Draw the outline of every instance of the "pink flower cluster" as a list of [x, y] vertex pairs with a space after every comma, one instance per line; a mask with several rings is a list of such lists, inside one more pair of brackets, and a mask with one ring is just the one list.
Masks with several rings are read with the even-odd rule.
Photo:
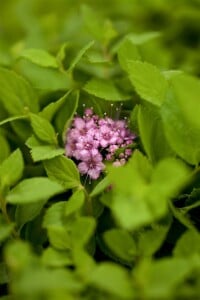
[[75, 159], [78, 164], [78, 168], [81, 174], [87, 174], [92, 179], [97, 179], [105, 167], [103, 161], [105, 160], [113, 162], [113, 165], [118, 166], [125, 164], [125, 163], [132, 153], [130, 146], [135, 138], [135, 136], [127, 127], [126, 120], [114, 120], [108, 117], [101, 118], [93, 113], [93, 109], [86, 108], [83, 117], [74, 117], [71, 128], [67, 131], [65, 151], [66, 149], [66, 155]]

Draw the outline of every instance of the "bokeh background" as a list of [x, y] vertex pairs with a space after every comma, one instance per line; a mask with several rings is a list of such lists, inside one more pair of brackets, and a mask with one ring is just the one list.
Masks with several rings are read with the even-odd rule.
[[0, 65], [10, 66], [23, 49], [30, 48], [42, 48], [47, 50], [54, 54], [58, 52], [63, 43], [68, 43], [68, 57], [82, 47], [89, 41], [93, 39], [98, 41], [98, 32], [95, 32], [95, 27], [98, 19], [100, 25], [102, 20], [106, 20], [104, 30], [109, 32], [114, 37], [108, 47], [112, 46], [128, 33], [137, 33], [155, 31], [160, 33], [159, 38], [147, 44], [145, 48], [151, 62], [157, 64], [165, 69], [182, 69], [192, 74], [200, 75], [200, 57], [199, 53], [200, 43], [200, 0], [102, 0], [87, 0], [89, 1], [74, 0], [0, 0]]

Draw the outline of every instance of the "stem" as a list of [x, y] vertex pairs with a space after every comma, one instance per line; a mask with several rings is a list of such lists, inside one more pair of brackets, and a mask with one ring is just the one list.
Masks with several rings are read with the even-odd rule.
[[86, 209], [87, 213], [89, 216], [93, 216], [93, 212], [92, 201], [91, 201], [92, 199], [87, 191], [85, 187], [83, 187], [85, 195], [86, 203]]

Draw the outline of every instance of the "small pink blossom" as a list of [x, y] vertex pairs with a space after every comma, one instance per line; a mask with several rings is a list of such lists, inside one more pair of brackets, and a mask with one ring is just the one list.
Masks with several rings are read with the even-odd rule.
[[[114, 166], [121, 166], [125, 164], [127, 160], [132, 154], [131, 145], [136, 137], [127, 127], [127, 124], [125, 120], [114, 120], [106, 116], [102, 118], [94, 114], [93, 109], [86, 107], [83, 117], [76, 116], [73, 121], [71, 128], [67, 131], [66, 138], [66, 143], [65, 147], [66, 155], [73, 158], [78, 165], [78, 168], [81, 174], [87, 175], [92, 179], [98, 179], [105, 167], [103, 160], [112, 161]], [[120, 149], [119, 154], [116, 150]]]

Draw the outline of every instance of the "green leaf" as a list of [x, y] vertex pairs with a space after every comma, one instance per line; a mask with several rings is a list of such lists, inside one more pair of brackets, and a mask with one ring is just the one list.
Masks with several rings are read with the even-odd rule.
[[69, 95], [70, 95], [71, 91], [69, 91], [62, 97], [58, 100], [54, 102], [52, 102], [43, 109], [39, 114], [39, 116], [46, 119], [50, 122], [51, 122], [56, 113], [61, 109], [63, 105], [68, 99]]
[[180, 190], [190, 179], [189, 175], [190, 173], [185, 164], [180, 161], [171, 158], [167, 158], [159, 162], [153, 171], [149, 161], [139, 152], [135, 151], [132, 157], [125, 166], [119, 168], [111, 167], [108, 175], [111, 183], [115, 188], [113, 191], [113, 198], [111, 202], [111, 209], [118, 222], [126, 229], [134, 229], [140, 226], [149, 224], [164, 216], [168, 210], [168, 201], [173, 197], [175, 197]]
[[35, 203], [31, 203], [24, 205], [18, 205], [15, 212], [15, 220], [20, 229], [21, 228], [22, 228], [24, 224], [25, 224], [28, 222], [33, 220], [34, 218], [38, 216], [38, 215], [41, 211], [43, 207], [46, 202], [46, 200], [44, 201], [37, 202]]
[[79, 217], [71, 226], [71, 235], [74, 248], [75, 247], [79, 246], [77, 247], [85, 246], [94, 233], [94, 232], [96, 225], [95, 219], [92, 217]]
[[200, 128], [200, 117], [199, 119], [200, 111], [199, 95], [200, 93], [200, 80], [194, 77], [184, 74], [177, 74], [177, 76], [172, 77], [171, 81], [172, 85], [178, 105], [183, 115], [189, 123], [190, 124], [195, 127], [199, 130]]
[[57, 148], [57, 146], [55, 145], [46, 144], [43, 142], [42, 142], [39, 140], [33, 135], [26, 141], [26, 145], [31, 149], [31, 155], [34, 162], [42, 161], [45, 160], [53, 158], [60, 155], [64, 154], [65, 151], [64, 148]]
[[167, 96], [166, 100], [161, 107], [161, 115], [163, 123], [165, 134], [168, 141], [172, 149], [182, 158], [191, 164], [197, 164], [200, 160], [200, 133], [199, 129], [195, 127], [190, 123], [186, 119], [183, 113], [175, 94], [174, 94], [173, 90], [170, 90]]
[[188, 257], [188, 258], [196, 254], [199, 254], [200, 256], [200, 236], [198, 232], [198, 231], [190, 229], [183, 233], [176, 244], [176, 245], [173, 251], [173, 254], [176, 256], [185, 258]]
[[56, 203], [55, 203], [48, 208], [45, 213], [43, 220], [43, 227], [46, 228], [52, 227], [55, 226], [59, 227], [63, 227], [64, 223], [63, 223], [64, 221], [63, 216], [64, 218], [65, 205], [66, 203], [61, 201]]
[[52, 267], [59, 267], [68, 266], [72, 265], [72, 259], [69, 251], [60, 251], [55, 249], [51, 247], [49, 247], [43, 251], [42, 257], [42, 261], [45, 266]]
[[24, 49], [20, 55], [20, 57], [22, 57], [26, 59], [31, 61], [31, 62], [43, 67], [58, 68], [58, 63], [55, 57], [49, 54], [47, 51], [40, 49], [28, 48], [30, 49]]
[[165, 98], [165, 96], [167, 88], [167, 82], [165, 78], [159, 70], [155, 66], [145, 62], [137, 61], [129, 61], [128, 70], [127, 70], [131, 81], [137, 92], [140, 96], [140, 97], [149, 102], [157, 106], [161, 106]]
[[112, 81], [100, 79], [91, 79], [91, 80], [87, 82], [83, 89], [89, 94], [93, 95], [99, 98], [110, 101], [122, 101], [127, 100], [131, 97], [128, 95], [126, 95], [121, 92], [114, 84]]
[[81, 10], [83, 18], [84, 25], [85, 25], [88, 31], [94, 38], [98, 40], [106, 46], [115, 36], [116, 38], [117, 33], [114, 28], [112, 24], [109, 20], [103, 20], [93, 9], [86, 5], [82, 5]]
[[140, 136], [144, 149], [152, 163], [155, 163], [162, 159], [166, 157], [172, 156], [174, 154], [166, 139], [161, 118], [160, 113], [157, 107], [148, 103], [145, 103], [139, 106], [138, 115], [138, 120], [139, 132]]
[[151, 225], [151, 227], [140, 231], [137, 238], [137, 242], [138, 254], [141, 256], [151, 256], [161, 247], [165, 240], [171, 224], [171, 218], [168, 218], [167, 222], [163, 223], [158, 223]]
[[25, 297], [30, 299], [34, 290], [35, 299], [38, 299], [38, 292], [40, 298], [40, 295], [46, 295], [48, 300], [53, 292], [58, 295], [61, 291], [65, 292], [64, 294], [68, 300], [69, 298], [65, 291], [73, 291], [78, 292], [81, 290], [82, 286], [75, 277], [69, 270], [65, 269], [60, 269], [34, 268], [30, 268], [28, 272], [24, 272], [24, 274], [18, 279], [14, 289], [14, 293], [21, 295], [25, 295]]
[[70, 216], [70, 215], [75, 213], [81, 209], [84, 203], [85, 197], [84, 191], [82, 190], [78, 190], [73, 193], [73, 194], [68, 200], [65, 205], [65, 216]]
[[71, 238], [67, 226], [65, 226], [64, 221], [65, 202], [58, 202], [54, 204], [49, 208], [48, 208], [45, 214], [43, 221], [43, 227], [47, 229], [47, 231], [50, 243], [54, 248], [61, 250], [71, 249]]
[[0, 153], [0, 164], [9, 156], [10, 152], [10, 147], [8, 142], [4, 136], [5, 135], [0, 134], [0, 146], [1, 144]]
[[8, 203], [17, 204], [27, 204], [47, 200], [55, 195], [63, 192], [63, 187], [59, 184], [45, 177], [36, 177], [32, 178], [26, 179], [22, 181], [14, 188], [10, 191], [7, 197], [7, 201]]
[[22, 58], [18, 62], [18, 68], [25, 78], [27, 78], [32, 85], [39, 93], [43, 95], [58, 91], [60, 91], [64, 92], [73, 88], [73, 83], [72, 79], [69, 75], [69, 74], [58, 69], [52, 68], [43, 67], [33, 63], [31, 61]]
[[49, 178], [55, 181], [56, 181], [62, 185], [67, 189], [73, 188], [82, 186], [81, 185], [80, 180], [80, 176], [77, 168], [73, 161], [63, 156], [61, 156], [48, 160], [45, 161], [44, 164], [45, 169]]
[[78, 53], [73, 60], [70, 65], [68, 71], [70, 71], [74, 69], [78, 63], [90, 48], [94, 45], [94, 41], [91, 41], [85, 45]]
[[0, 173], [1, 183], [1, 187], [9, 186], [9, 187], [14, 185], [16, 184], [18, 180], [20, 180], [23, 174], [24, 167], [24, 163], [22, 154], [20, 150], [18, 149], [17, 149], [6, 159], [4, 160], [0, 166]]
[[106, 262], [99, 264], [90, 275], [89, 278], [89, 282], [93, 285], [99, 289], [107, 292], [117, 297], [121, 297], [123, 299], [133, 299], [134, 297], [134, 291], [131, 284], [130, 280], [128, 276], [128, 272], [123, 268], [119, 265], [107, 262]]
[[24, 115], [23, 115], [21, 116], [16, 116], [10, 117], [1, 121], [0, 123], [0, 127], [1, 126], [10, 122], [14, 122], [13, 121], [26, 119], [29, 117]]
[[137, 254], [136, 244], [133, 238], [129, 232], [122, 229], [112, 229], [107, 231], [103, 234], [103, 238], [105, 242], [108, 247], [112, 252], [115, 255], [119, 258], [125, 261], [129, 262], [133, 262], [135, 257]]
[[131, 42], [136, 45], [141, 45], [145, 43], [155, 39], [156, 38], [157, 38], [161, 35], [160, 32], [153, 31], [151, 32], [134, 33], [129, 34], [128, 37]]
[[65, 141], [66, 137], [66, 132], [71, 122], [78, 107], [79, 99], [79, 91], [75, 91], [71, 93], [70, 94], [68, 98], [67, 96], [67, 100], [59, 110], [56, 115], [55, 123], [59, 133], [62, 135], [63, 141]]
[[118, 59], [121, 66], [125, 71], [127, 70], [129, 65], [129, 61], [137, 60], [141, 60], [141, 57], [137, 47], [136, 46], [129, 37], [126, 37], [120, 45], [119, 49], [118, 50]]
[[190, 262], [184, 259], [178, 258], [165, 258], [155, 261], [145, 261], [140, 265], [135, 274], [135, 279], [138, 283], [138, 285], [142, 284], [142, 289], [140, 292], [145, 298], [150, 299], [170, 299], [172, 296], [176, 288], [178, 288], [180, 283], [184, 281], [191, 272], [193, 267]]
[[31, 125], [35, 134], [40, 140], [49, 144], [53, 144], [57, 145], [57, 137], [54, 129], [52, 125], [46, 119], [39, 116], [35, 114], [31, 114], [30, 117], [31, 121]]
[[90, 194], [90, 197], [94, 197], [98, 195], [106, 189], [110, 184], [108, 177], [107, 176], [103, 178], [95, 187]]
[[53, 158], [61, 155], [65, 153], [64, 149], [60, 148], [57, 148], [52, 145], [43, 145], [45, 146], [33, 147], [31, 150], [31, 155], [34, 162], [36, 162], [51, 159]]
[[6, 69], [0, 68], [0, 102], [2, 102], [7, 112], [11, 115], [22, 115], [26, 113], [28, 109], [29, 110], [33, 112], [38, 112], [39, 108], [38, 105], [37, 96], [36, 96], [34, 91], [28, 82], [23, 78], [16, 74], [12, 71]]
[[4, 218], [2, 214], [0, 214], [0, 246], [2, 241], [3, 242], [6, 239], [10, 237], [13, 229], [14, 229], [14, 223], [12, 223], [8, 224]]

